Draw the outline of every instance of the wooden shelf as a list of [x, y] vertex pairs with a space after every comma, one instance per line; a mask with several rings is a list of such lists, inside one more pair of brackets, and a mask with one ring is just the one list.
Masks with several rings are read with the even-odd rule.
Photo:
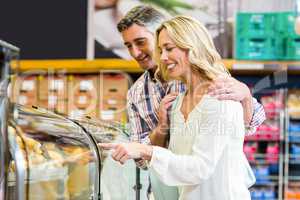
[[[108, 71], [111, 70], [118, 70], [133, 73], [139, 73], [144, 72], [138, 65], [135, 61], [131, 61], [120, 59], [96, 59], [91, 61], [83, 59], [67, 59], [65, 60], [21, 60], [17, 62], [12, 63], [12, 68], [14, 72], [44, 73], [47, 72], [85, 73], [89, 73], [104, 70]], [[288, 74], [300, 74], [300, 61], [251, 61], [228, 59], [224, 59], [223, 61], [226, 67], [234, 74], [247, 74], [252, 75], [267, 74], [271, 73], [275, 71], [288, 70]]]

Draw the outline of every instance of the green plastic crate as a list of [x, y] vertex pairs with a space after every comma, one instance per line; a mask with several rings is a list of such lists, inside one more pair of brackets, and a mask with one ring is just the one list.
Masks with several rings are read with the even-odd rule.
[[296, 16], [296, 12], [274, 12], [272, 13], [238, 13], [236, 19], [236, 30], [235, 57], [236, 59], [253, 60], [300, 60], [300, 35], [296, 34], [294, 29]]
[[236, 39], [235, 52], [235, 58], [237, 59], [250, 60], [279, 60], [283, 58], [283, 42], [281, 37], [268, 37], [254, 38], [244, 37], [240, 37]]
[[280, 35], [285, 36], [293, 37], [297, 36], [294, 29], [295, 23], [296, 13], [294, 12], [282, 12], [276, 14], [276, 18], [277, 24], [275, 28], [275, 32], [278, 34], [282, 34]]
[[298, 36], [294, 36], [296, 37], [288, 37], [284, 39], [284, 58], [282, 59], [287, 60], [300, 60], [300, 37]]
[[276, 13], [237, 13], [236, 18], [236, 33], [237, 37], [243, 36], [244, 37], [266, 37], [271, 36], [275, 34], [274, 30], [276, 26]]

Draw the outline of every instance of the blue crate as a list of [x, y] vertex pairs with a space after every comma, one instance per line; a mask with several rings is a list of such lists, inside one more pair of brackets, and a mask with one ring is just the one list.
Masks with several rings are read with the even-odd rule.
[[289, 132], [299, 132], [300, 134], [300, 123], [290, 123], [289, 126]]
[[250, 191], [251, 197], [252, 200], [262, 200], [264, 198], [263, 191], [259, 189], [254, 189]]
[[289, 141], [292, 142], [300, 142], [300, 135], [292, 134], [290, 134], [289, 137]]
[[290, 150], [290, 154], [292, 155], [299, 156], [300, 154], [300, 145], [295, 144], [291, 144]]
[[263, 199], [268, 200], [275, 200], [276, 198], [276, 193], [274, 189], [272, 188], [268, 188], [270, 189], [264, 189], [263, 192]]

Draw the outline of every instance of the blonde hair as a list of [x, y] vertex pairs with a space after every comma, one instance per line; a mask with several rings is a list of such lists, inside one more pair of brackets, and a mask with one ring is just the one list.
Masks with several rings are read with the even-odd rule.
[[173, 18], [162, 23], [160, 27], [156, 30], [155, 39], [155, 46], [154, 57], [158, 65], [156, 76], [161, 78], [166, 81], [170, 80], [169, 79], [166, 66], [160, 61], [161, 52], [158, 45], [158, 37], [161, 30], [165, 29], [170, 37], [174, 42], [176, 46], [182, 49], [188, 50], [188, 58], [191, 65], [193, 71], [198, 71], [201, 77], [207, 80], [213, 80], [219, 75], [223, 75], [230, 76], [229, 72], [226, 68], [222, 62], [221, 58], [214, 45], [211, 37], [204, 25], [198, 21], [190, 17], [181, 15]]

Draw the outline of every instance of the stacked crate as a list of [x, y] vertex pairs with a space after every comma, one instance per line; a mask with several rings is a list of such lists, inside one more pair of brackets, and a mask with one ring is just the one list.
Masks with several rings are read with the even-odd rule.
[[295, 14], [292, 12], [280, 12], [276, 13], [238, 13], [236, 19], [236, 27], [235, 56], [237, 59], [250, 60], [295, 60], [300, 59], [300, 36], [296, 34], [294, 30]]
[[295, 29], [295, 27], [296, 13], [292, 12], [284, 12], [278, 14], [278, 22], [275, 30], [277, 31], [282, 38], [283, 44], [283, 51], [284, 51], [283, 55], [282, 60], [299, 60], [300, 58], [300, 35], [296, 34]]
[[276, 19], [273, 13], [268, 13], [266, 14], [262, 13], [238, 13], [236, 20], [236, 37], [235, 54], [236, 58], [240, 59], [255, 60], [272, 60], [276, 59], [279, 53], [277, 47], [280, 42], [273, 31], [276, 25]]

